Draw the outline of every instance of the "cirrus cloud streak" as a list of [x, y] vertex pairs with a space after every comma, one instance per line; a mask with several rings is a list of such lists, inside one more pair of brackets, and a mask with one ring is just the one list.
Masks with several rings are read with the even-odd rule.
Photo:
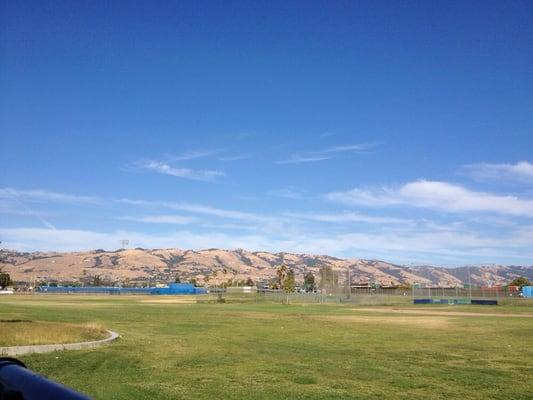
[[164, 162], [152, 160], [147, 160], [137, 164], [138, 168], [166, 175], [192, 180], [207, 182], [211, 182], [218, 178], [222, 177], [227, 175], [223, 171], [213, 170], [197, 170], [189, 168], [179, 167], [174, 167]]
[[343, 192], [333, 192], [326, 195], [328, 199], [345, 204], [377, 207], [406, 206], [424, 208], [454, 213], [463, 212], [493, 212], [507, 215], [533, 217], [533, 200], [525, 199], [510, 195], [502, 195], [470, 190], [462, 186], [445, 182], [421, 180], [407, 183], [397, 188], [387, 187], [376, 189], [363, 189], [357, 188]]
[[484, 181], [490, 181], [509, 180], [533, 183], [533, 164], [527, 161], [521, 161], [514, 164], [506, 163], [495, 164], [485, 163], [471, 164], [464, 166], [464, 170], [468, 175], [477, 180]]

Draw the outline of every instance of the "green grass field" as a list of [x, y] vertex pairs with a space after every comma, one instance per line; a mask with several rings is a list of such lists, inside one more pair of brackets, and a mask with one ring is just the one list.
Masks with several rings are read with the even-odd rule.
[[368, 306], [348, 304], [300, 304], [284, 305], [271, 303], [215, 304], [177, 303], [175, 297], [7, 296], [0, 299], [0, 319], [20, 319], [76, 323], [97, 323], [122, 335], [114, 344], [92, 350], [60, 352], [20, 357], [31, 369], [99, 399], [341, 399], [345, 398], [408, 399], [531, 399], [533, 392], [533, 303], [491, 307], [477, 306]]

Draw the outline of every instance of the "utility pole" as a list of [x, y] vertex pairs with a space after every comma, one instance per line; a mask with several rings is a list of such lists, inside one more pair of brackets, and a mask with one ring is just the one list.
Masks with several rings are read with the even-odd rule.
[[426, 270], [426, 274], [428, 281], [428, 297], [431, 298], [431, 288], [432, 280], [430, 278], [430, 274], [429, 267], [427, 267]]

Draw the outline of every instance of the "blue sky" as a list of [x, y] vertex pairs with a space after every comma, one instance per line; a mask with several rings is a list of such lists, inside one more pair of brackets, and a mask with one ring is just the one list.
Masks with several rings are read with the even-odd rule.
[[24, 250], [116, 249], [123, 238], [136, 247], [220, 248], [317, 253], [352, 258], [379, 258], [394, 262], [457, 265], [472, 263], [533, 264], [533, 3], [526, 1], [370, 2], [112, 2], [3, 2], [0, 11], [0, 238], [3, 247]]

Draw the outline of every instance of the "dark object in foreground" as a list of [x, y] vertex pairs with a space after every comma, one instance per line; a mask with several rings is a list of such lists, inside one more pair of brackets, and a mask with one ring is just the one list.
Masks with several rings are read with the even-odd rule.
[[43, 377], [31, 371], [20, 361], [12, 358], [4, 357], [0, 357], [0, 400], [89, 400], [90, 398], [73, 390]]

